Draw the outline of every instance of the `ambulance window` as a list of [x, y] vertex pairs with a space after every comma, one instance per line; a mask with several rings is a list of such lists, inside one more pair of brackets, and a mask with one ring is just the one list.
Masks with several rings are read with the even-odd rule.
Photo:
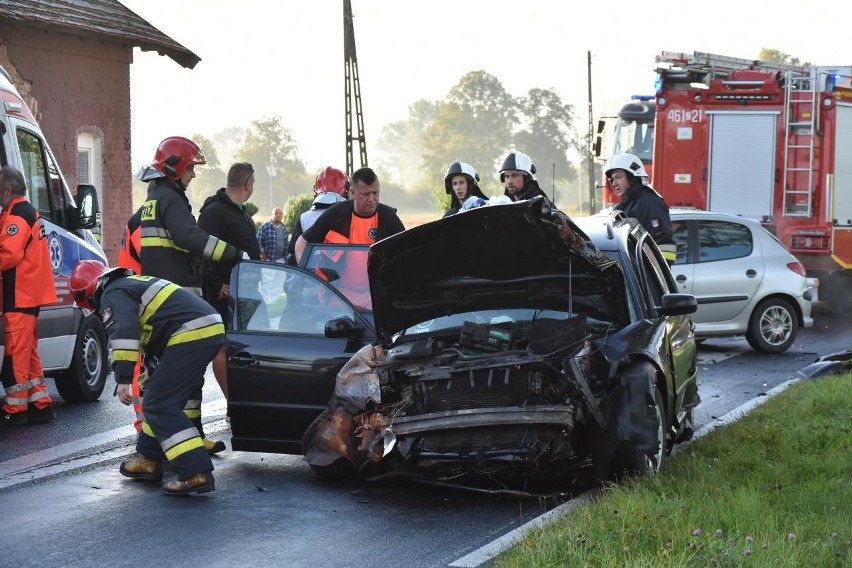
[[47, 215], [42, 212], [41, 214], [61, 226], [67, 227], [65, 216], [67, 210], [66, 203], [66, 195], [64, 183], [58, 167], [49, 152], [46, 155], [47, 165], [50, 187], [52, 210], [55, 214], [49, 212], [51, 208], [49, 204], [45, 204], [48, 211]]
[[24, 177], [28, 187], [30, 200], [33, 206], [43, 215], [50, 215], [50, 209], [48, 193], [48, 184], [44, 159], [44, 154], [41, 142], [36, 136], [26, 131], [17, 129], [18, 144], [20, 151]]

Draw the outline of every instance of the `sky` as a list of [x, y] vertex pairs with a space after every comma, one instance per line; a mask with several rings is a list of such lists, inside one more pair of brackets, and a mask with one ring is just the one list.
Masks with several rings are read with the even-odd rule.
[[[848, 26], [833, 28], [840, 15], [838, 5], [827, 0], [762, 2], [721, 0], [709, 3], [638, 3], [634, 1], [496, 0], [351, 0], [368, 158], [376, 156], [375, 145], [385, 124], [407, 119], [409, 105], [420, 99], [441, 100], [468, 71], [483, 70], [497, 77], [511, 96], [522, 96], [531, 88], [553, 89], [574, 111], [580, 135], [588, 130], [588, 52], [592, 55], [591, 76], [594, 118], [613, 113], [634, 94], [653, 94], [655, 56], [664, 51], [687, 52], [700, 51], [751, 59], [763, 48], [776, 49], [817, 65], [852, 65]], [[279, 115], [293, 136], [310, 173], [329, 165], [345, 169], [344, 69], [342, 0], [121, 0], [127, 7], [202, 58], [193, 70], [185, 69], [171, 59], [135, 48], [131, 74], [132, 162], [134, 169], [150, 161], [160, 140], [170, 135], [212, 135], [230, 126], [247, 126], [255, 120]]]

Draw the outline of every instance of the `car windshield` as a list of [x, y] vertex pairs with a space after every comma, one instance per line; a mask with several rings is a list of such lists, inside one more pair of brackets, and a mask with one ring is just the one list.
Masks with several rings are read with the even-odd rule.
[[307, 249], [303, 262], [303, 267], [307, 270], [312, 272], [338, 290], [360, 311], [372, 311], [372, 305], [367, 270], [368, 246], [358, 245], [344, 245], [316, 244]]

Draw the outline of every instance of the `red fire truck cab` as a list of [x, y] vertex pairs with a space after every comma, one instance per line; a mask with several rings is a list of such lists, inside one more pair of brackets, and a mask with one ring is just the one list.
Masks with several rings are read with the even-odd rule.
[[686, 206], [760, 219], [804, 265], [811, 276], [821, 278], [820, 299], [852, 305], [852, 209], [852, 68], [785, 65], [697, 52], [691, 54], [666, 52], [657, 57], [658, 82], [653, 163], [653, 184], [670, 206]]

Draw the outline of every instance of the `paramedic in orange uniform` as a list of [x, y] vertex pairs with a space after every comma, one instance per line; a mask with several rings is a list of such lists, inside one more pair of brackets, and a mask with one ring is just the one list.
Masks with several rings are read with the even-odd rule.
[[0, 376], [4, 390], [4, 402], [0, 416], [0, 427], [53, 420], [55, 416], [47, 389], [38, 350], [37, 320], [40, 308], [57, 302], [47, 241], [39, 214], [26, 199], [26, 185], [22, 173], [8, 165], [0, 169], [0, 206], [4, 207], [0, 220], [0, 273], [3, 285], [3, 318], [5, 325], [5, 349]]
[[364, 244], [370, 245], [394, 234], [404, 231], [405, 227], [397, 215], [395, 209], [379, 202], [380, 183], [374, 171], [369, 168], [362, 168], [352, 174], [351, 199], [334, 204], [323, 213], [310, 228], [305, 231], [298, 239], [295, 246], [296, 262], [300, 260], [307, 243]]

